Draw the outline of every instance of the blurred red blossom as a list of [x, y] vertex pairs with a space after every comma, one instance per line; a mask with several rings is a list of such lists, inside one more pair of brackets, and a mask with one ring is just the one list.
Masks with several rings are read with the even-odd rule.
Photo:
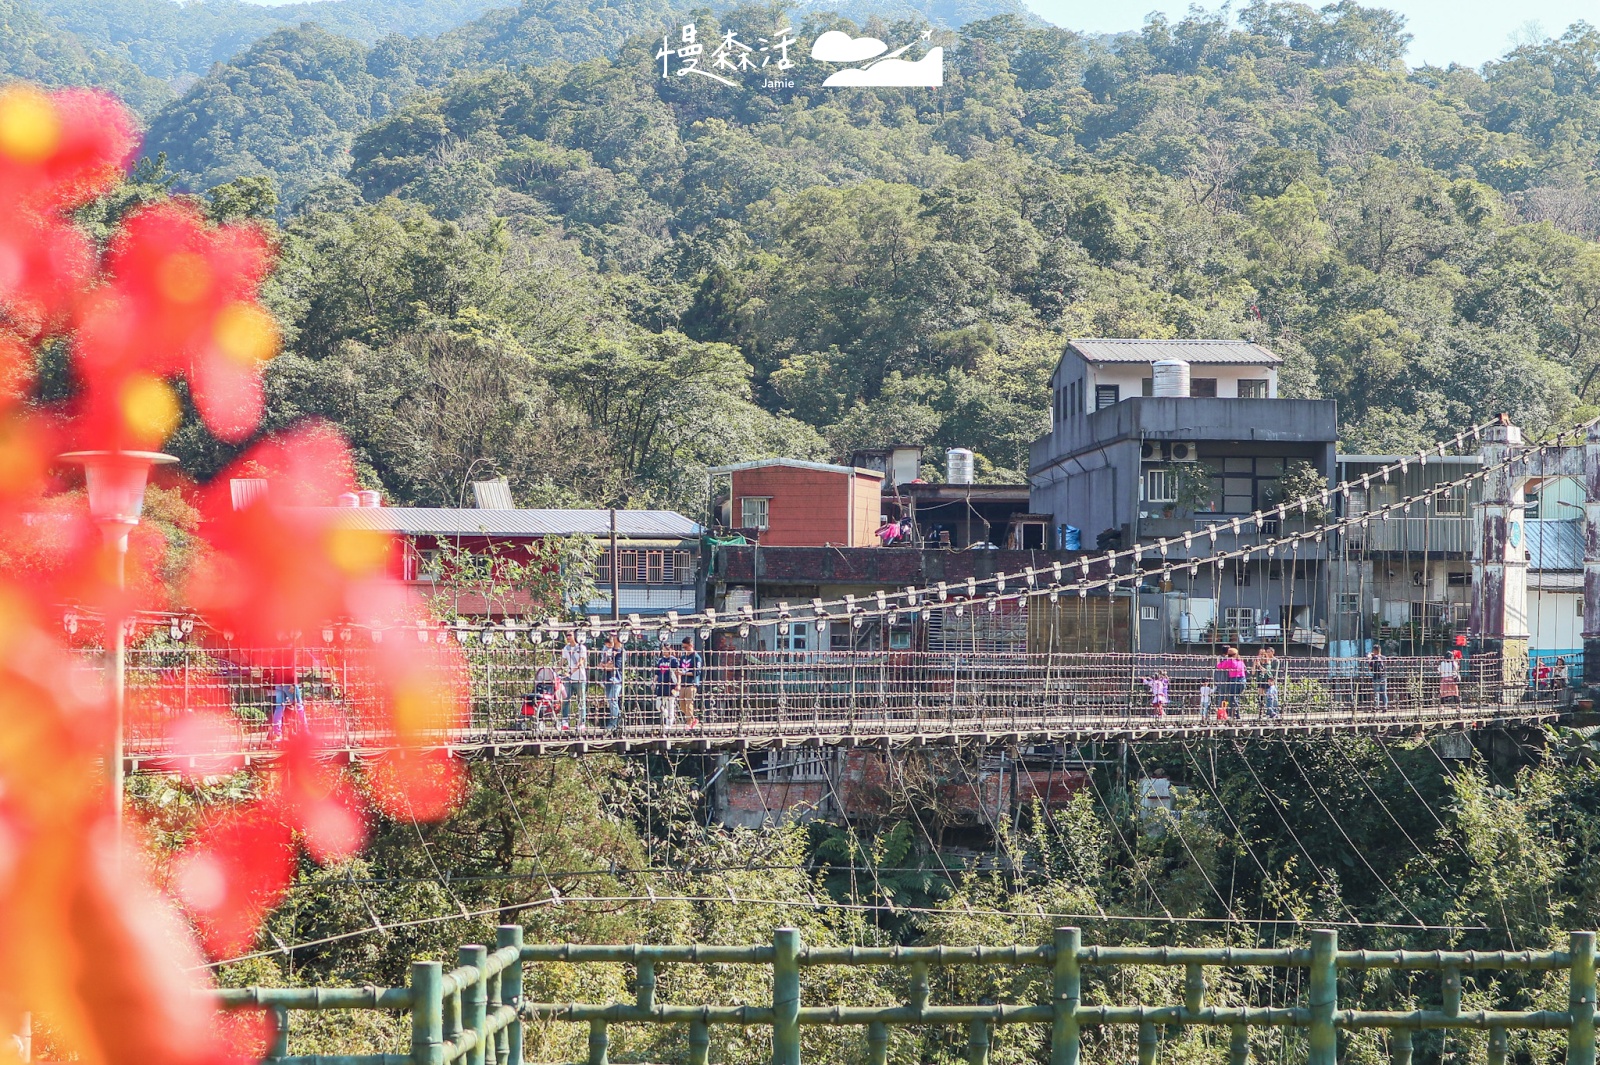
[[[301, 846], [320, 863], [345, 859], [365, 845], [370, 807], [398, 817], [438, 818], [460, 797], [461, 767], [442, 755], [392, 755], [356, 784], [326, 754], [332, 740], [302, 731], [283, 745], [256, 798], [207, 811], [160, 879], [171, 895], [156, 893], [131, 846], [120, 851], [105, 771], [114, 715], [62, 626], [65, 603], [102, 619], [71, 641], [97, 640], [118, 617], [182, 606], [209, 631], [239, 636], [218, 641], [215, 669], [160, 673], [130, 694], [129, 721], [164, 738], [177, 771], [196, 780], [239, 768], [244, 736], [230, 704], [229, 676], [260, 675], [272, 686], [294, 686], [299, 636], [344, 617], [417, 621], [389, 567], [397, 547], [386, 536], [350, 528], [319, 509], [355, 485], [350, 450], [332, 427], [314, 422], [253, 443], [262, 415], [261, 369], [277, 352], [280, 332], [257, 296], [273, 262], [271, 240], [253, 225], [213, 225], [193, 203], [169, 201], [139, 206], [123, 217], [102, 249], [67, 216], [121, 181], [136, 150], [135, 119], [114, 98], [84, 90], [49, 92], [14, 82], [0, 93], [0, 322], [0, 722], [0, 985], [0, 1032], [25, 1008], [45, 1015], [62, 1051], [85, 1063], [220, 1063], [263, 1052], [268, 1032], [259, 1013], [219, 1019], [195, 987], [204, 983], [201, 950], [215, 959], [248, 950], [292, 880]], [[131, 536], [125, 591], [80, 492], [61, 492], [52, 477], [56, 454], [73, 449], [158, 449], [182, 420], [179, 382], [205, 427], [224, 443], [249, 447], [212, 485], [146, 494], [151, 519]], [[454, 644], [401, 645], [392, 640], [339, 663], [345, 688], [362, 693], [366, 727], [394, 735], [397, 746], [422, 743], [461, 722], [466, 684]], [[41, 410], [30, 402], [36, 352], [43, 343], [67, 345], [78, 392], [60, 409]], [[270, 480], [271, 492], [237, 506], [228, 485], [233, 476]], [[182, 583], [174, 587], [174, 539], [186, 541]], [[311, 720], [336, 720], [345, 708], [313, 703]]]

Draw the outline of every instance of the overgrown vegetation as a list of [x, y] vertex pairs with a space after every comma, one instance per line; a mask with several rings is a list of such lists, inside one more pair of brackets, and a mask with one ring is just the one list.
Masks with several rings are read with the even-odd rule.
[[[1595, 925], [1600, 838], [1583, 814], [1600, 798], [1600, 777], [1583, 735], [1554, 736], [1546, 754], [1516, 768], [1502, 760], [1446, 762], [1425, 745], [1381, 745], [1367, 736], [1286, 743], [1198, 742], [1131, 747], [1126, 779], [1111, 761], [1064, 808], [1025, 808], [1001, 821], [983, 872], [946, 873], [953, 861], [934, 854], [927, 827], [953, 811], [918, 788], [899, 791], [877, 817], [830, 829], [726, 830], [708, 822], [700, 788], [714, 762], [556, 758], [478, 765], [466, 807], [437, 827], [398, 822], [376, 826], [373, 847], [360, 859], [328, 869], [307, 865], [261, 941], [265, 956], [223, 967], [226, 983], [401, 983], [411, 957], [452, 957], [455, 944], [491, 937], [494, 923], [520, 921], [536, 941], [765, 942], [778, 925], [795, 924], [816, 944], [1045, 942], [1059, 923], [1082, 925], [1086, 943], [1303, 944], [1305, 927], [1336, 923], [1346, 947], [1511, 949], [1560, 947], [1568, 929]], [[662, 1002], [761, 1002], [769, 992], [760, 969], [680, 967], [664, 969], [657, 994]], [[1046, 993], [1046, 973], [958, 968], [939, 974], [937, 1001], [1033, 1001]], [[530, 993], [543, 1002], [631, 997], [631, 970], [549, 965], [532, 972]], [[392, 1050], [406, 1039], [397, 1022], [307, 1017], [294, 1044], [304, 1050]], [[228, 801], [225, 793], [141, 777], [144, 799], [169, 847], [183, 840], [183, 823]], [[903, 1002], [902, 976], [841, 969], [806, 977], [810, 1002]], [[1510, 1001], [1560, 1008], [1567, 988], [1556, 979], [1508, 972], [1468, 982], [1464, 1002]], [[1216, 1004], [1293, 1005], [1302, 991], [1277, 972], [1215, 981], [1206, 994]], [[1086, 977], [1086, 1002], [1177, 1001], [1179, 976], [1145, 970], [1135, 984]], [[616, 1026], [612, 1052], [629, 1060], [677, 1060], [682, 1033]], [[1436, 980], [1368, 980], [1358, 992], [1369, 1008], [1411, 1008], [1437, 1000]], [[940, 1060], [963, 1053], [958, 1034], [910, 1030], [896, 1034], [894, 1061]], [[581, 1060], [585, 1029], [555, 1024], [532, 1034], [535, 1060]], [[1181, 786], [1175, 812], [1141, 808], [1134, 783], [1161, 767]], [[1014, 1062], [1043, 1060], [1047, 1031], [1004, 1028], [995, 1049]], [[807, 1054], [818, 1060], [856, 1061], [863, 1049], [851, 1037], [807, 1028]], [[736, 1029], [713, 1028], [715, 1060], [761, 1061], [765, 1048]], [[1419, 1034], [1417, 1054], [1430, 1061], [1481, 1051], [1469, 1034]], [[938, 781], [961, 771], [951, 760], [896, 754], [902, 774]], [[1169, 1050], [1197, 1061], [1221, 1060], [1226, 1050], [1191, 1033]], [[1096, 1061], [1133, 1052], [1125, 1032], [1097, 1037]], [[1546, 1060], [1546, 1037], [1521, 1036], [1528, 1060]], [[272, 947], [328, 939], [283, 958]], [[1263, 1032], [1256, 1052], [1275, 1055], [1277, 1036]]]

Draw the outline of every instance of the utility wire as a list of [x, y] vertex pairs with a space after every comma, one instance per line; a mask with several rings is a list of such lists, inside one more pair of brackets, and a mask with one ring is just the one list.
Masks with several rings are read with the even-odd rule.
[[1382, 888], [1420, 928], [1423, 923], [1390, 886], [1385, 878], [1380, 875], [1367, 859], [1364, 853], [1354, 842], [1345, 830], [1342, 824], [1329, 808], [1294, 755], [1291, 744], [1286, 739], [1283, 743], [1285, 751], [1305, 782], [1308, 790], [1340, 835], [1350, 847], [1352, 851]]
[[[736, 895], [709, 896], [652, 894], [623, 896], [569, 896], [561, 901], [565, 904], [592, 904], [687, 903], [756, 905], [782, 908], [947, 915], [957, 911], [933, 907], [895, 906], [872, 904], [740, 897]], [[1024, 911], [971, 907], [961, 912], [980, 916], [1093, 922], [1104, 921], [1147, 924], [1250, 925], [1265, 927], [1300, 924], [1296, 920], [1088, 914], [1043, 911], [1039, 909]], [[361, 937], [381, 929], [369, 927], [209, 962], [187, 971], [208, 970], [253, 959], [291, 954], [296, 951]], [[384, 932], [553, 906], [556, 900], [538, 899], [472, 911], [421, 918], [385, 925]], [[1490, 930], [1484, 925], [1419, 925], [1354, 921], [1318, 921], [1319, 926], [1364, 929], [1422, 930], [1456, 932]]]

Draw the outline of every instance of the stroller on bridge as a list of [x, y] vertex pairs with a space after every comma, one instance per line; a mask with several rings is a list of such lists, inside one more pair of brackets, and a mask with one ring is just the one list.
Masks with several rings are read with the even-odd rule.
[[534, 692], [524, 694], [521, 710], [524, 729], [530, 720], [536, 730], [543, 730], [547, 718], [551, 723], [566, 727], [560, 720], [560, 712], [566, 696], [565, 683], [556, 670], [549, 666], [543, 666], [536, 670], [534, 677]]

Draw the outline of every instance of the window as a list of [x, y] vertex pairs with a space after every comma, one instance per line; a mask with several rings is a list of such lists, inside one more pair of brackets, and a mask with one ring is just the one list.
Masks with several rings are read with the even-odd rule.
[[612, 559], [610, 551], [602, 551], [597, 564], [597, 583], [604, 588], [608, 588], [611, 582], [612, 566]]
[[1370, 491], [1371, 509], [1376, 510], [1399, 503], [1399, 486], [1395, 484], [1380, 484], [1371, 486]]
[[1447, 586], [1468, 586], [1471, 582], [1471, 571], [1460, 571], [1447, 573]]
[[1153, 378], [1143, 378], [1141, 381], [1141, 396], [1146, 398], [1153, 397]]
[[1242, 637], [1253, 637], [1254, 633], [1255, 617], [1254, 607], [1225, 607], [1223, 611], [1223, 622], [1224, 628], [1231, 632], [1237, 631]]
[[436, 549], [426, 549], [417, 551], [417, 562], [416, 579], [423, 581], [438, 581], [442, 574], [442, 564], [440, 552]]
[[619, 552], [619, 568], [618, 581], [624, 583], [637, 583], [639, 579], [638, 571], [639, 567], [638, 551], [624, 550]]
[[1349, 615], [1357, 614], [1360, 610], [1360, 594], [1353, 592], [1340, 592], [1337, 598], [1337, 609], [1339, 613]]
[[695, 569], [691, 553], [687, 551], [674, 552], [676, 559], [675, 565], [679, 584], [689, 585], [695, 583]]
[[1171, 482], [1169, 471], [1163, 468], [1153, 468], [1145, 471], [1145, 497], [1147, 502], [1164, 503], [1175, 501], [1174, 488]]
[[1466, 490], [1464, 485], [1457, 485], [1435, 498], [1436, 513], [1440, 516], [1464, 516], [1466, 512]]
[[1238, 384], [1238, 397], [1242, 399], [1268, 399], [1268, 381], [1264, 379], [1239, 379]]
[[1574, 604], [1576, 616], [1582, 619], [1584, 612], [1583, 596], [1574, 596]]
[[1275, 506], [1278, 501], [1280, 478], [1284, 469], [1284, 459], [1280, 457], [1231, 456], [1205, 463], [1211, 473], [1212, 509], [1227, 514], [1248, 514]]
[[1365, 514], [1367, 510], [1367, 494], [1366, 489], [1358, 487], [1351, 487], [1348, 494], [1348, 498], [1345, 508], [1346, 517], [1359, 517]]
[[1120, 385], [1097, 385], [1095, 391], [1095, 410], [1101, 410], [1114, 405], [1120, 401]]
[[1217, 394], [1217, 378], [1191, 378], [1190, 385], [1190, 396], [1201, 398], [1215, 398]]
[[1155, 621], [1159, 619], [1158, 607], [1151, 605], [1141, 605], [1139, 609], [1139, 616], [1141, 621]]
[[651, 584], [658, 584], [663, 583], [664, 579], [663, 551], [649, 551], [644, 553], [646, 560], [644, 583]]
[[677, 552], [671, 551], [662, 552], [663, 562], [661, 583], [677, 583]]
[[752, 529], [765, 529], [769, 527], [769, 508], [770, 498], [756, 497], [742, 497], [741, 502], [741, 527]]

